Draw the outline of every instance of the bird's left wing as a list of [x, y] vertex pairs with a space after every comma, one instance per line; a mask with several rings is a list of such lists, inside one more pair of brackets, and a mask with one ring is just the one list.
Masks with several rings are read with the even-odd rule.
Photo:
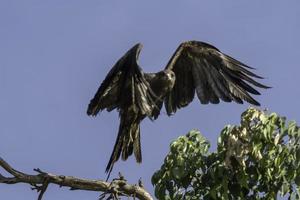
[[134, 109], [137, 113], [144, 114], [151, 117], [152, 111], [155, 106], [155, 102], [154, 101], [155, 95], [152, 91], [150, 86], [146, 79], [142, 70], [139, 66], [137, 62], [138, 58], [142, 45], [140, 44], [136, 44], [122, 57], [118, 61], [113, 67], [108, 74], [105, 79], [100, 86], [93, 99], [91, 100], [87, 110], [87, 114], [94, 116], [100, 111], [107, 109], [108, 112], [116, 108], [119, 110]]
[[259, 76], [250, 71], [252, 68], [221, 52], [215, 47], [207, 43], [195, 41], [189, 41], [183, 43], [178, 47], [166, 67], [166, 70], [171, 70], [175, 73], [176, 79], [174, 87], [167, 95], [165, 99], [165, 105], [168, 115], [175, 113], [177, 109], [187, 106], [193, 99], [196, 92], [199, 99], [202, 104], [206, 104], [211, 103], [215, 104], [219, 103], [220, 99], [226, 102], [234, 101], [238, 103], [243, 103], [243, 100], [255, 105], [260, 105], [249, 93], [257, 95], [261, 94], [252, 86], [255, 86], [261, 88], [268, 88], [268, 87], [255, 81], [252, 77], [261, 79], [262, 77]]

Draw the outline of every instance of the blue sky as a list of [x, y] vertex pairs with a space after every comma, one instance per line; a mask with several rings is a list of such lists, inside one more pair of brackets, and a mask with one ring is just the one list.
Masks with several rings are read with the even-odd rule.
[[[101, 82], [114, 63], [135, 43], [141, 42], [144, 46], [140, 56], [140, 64], [146, 72], [156, 72], [163, 68], [179, 44], [186, 40], [199, 40], [213, 44], [224, 52], [256, 68], [256, 73], [267, 78], [261, 82], [274, 88], [262, 91], [262, 95], [257, 98], [265, 108], [300, 122], [299, 106], [300, 92], [299, 86], [300, 30], [300, 2], [295, 0], [287, 1], [261, 0], [243, 1], [223, 0], [207, 1], [153, 1], [143, 2], [139, 0], [122, 1], [36, 0], [0, 0], [0, 122], [0, 155], [19, 170], [29, 173], [33, 173], [32, 169], [37, 167], [52, 173], [70, 175], [86, 178], [105, 178], [104, 170], [112, 150], [119, 124], [117, 112], [103, 112], [97, 118], [86, 117], [86, 108]], [[212, 149], [216, 149], [216, 140], [221, 129], [227, 124], [238, 124], [241, 112], [247, 108], [248, 104], [243, 105], [223, 103], [216, 105], [201, 105], [196, 98], [190, 106], [179, 111], [170, 118], [164, 114], [154, 122], [145, 119], [141, 125], [143, 164], [137, 165], [132, 157], [126, 162], [121, 161], [116, 164], [112, 176], [121, 170], [130, 183], [136, 183], [141, 176], [148, 191], [153, 191], [150, 178], [154, 171], [159, 169], [168, 150], [170, 141], [196, 127], [211, 141]], [[70, 191], [51, 185], [43, 199], [96, 199], [99, 194], [95, 192], [77, 191]], [[37, 194], [29, 189], [28, 185], [0, 185], [0, 199], [35, 199]]]

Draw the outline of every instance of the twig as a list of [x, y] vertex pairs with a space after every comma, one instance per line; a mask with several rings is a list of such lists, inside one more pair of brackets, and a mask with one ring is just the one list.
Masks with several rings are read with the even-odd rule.
[[36, 190], [39, 194], [38, 200], [41, 200], [49, 184], [55, 184], [61, 187], [70, 187], [70, 190], [102, 191], [105, 194], [111, 194], [109, 198], [113, 199], [117, 199], [119, 195], [121, 196], [136, 197], [141, 200], [153, 200], [150, 194], [143, 188], [139, 186], [135, 185], [131, 185], [127, 183], [123, 176], [118, 179], [114, 179], [111, 183], [100, 180], [96, 180], [84, 179], [71, 176], [60, 175], [56, 175], [45, 172], [39, 169], [33, 169], [39, 174], [35, 175], [31, 175], [20, 172], [11, 167], [5, 160], [0, 157], [0, 166], [7, 172], [13, 176], [11, 177], [6, 177], [0, 174], [0, 183], [11, 184], [22, 183], [26, 183], [32, 185], [34, 190]]

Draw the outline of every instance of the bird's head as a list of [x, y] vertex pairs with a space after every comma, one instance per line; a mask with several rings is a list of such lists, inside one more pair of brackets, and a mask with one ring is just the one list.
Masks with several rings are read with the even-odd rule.
[[173, 82], [175, 82], [175, 73], [173, 71], [169, 70], [165, 70], [161, 71], [157, 73], [157, 77], [162, 81]]
[[175, 83], [175, 73], [173, 71], [169, 70], [164, 70], [157, 73], [157, 77], [162, 86], [163, 86], [164, 90], [169, 91], [172, 89]]

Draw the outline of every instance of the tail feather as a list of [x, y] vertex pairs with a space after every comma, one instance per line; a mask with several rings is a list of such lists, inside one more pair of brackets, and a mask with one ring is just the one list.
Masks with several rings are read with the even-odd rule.
[[105, 180], [108, 180], [111, 172], [113, 168], [115, 162], [117, 162], [121, 155], [122, 159], [123, 160], [127, 160], [128, 157], [134, 153], [137, 162], [142, 162], [141, 150], [140, 139], [140, 121], [129, 122], [129, 124], [125, 117], [121, 117], [121, 120], [119, 128], [118, 134], [112, 153], [109, 161], [106, 168], [106, 173], [108, 173], [107, 179]]
[[140, 128], [139, 123], [137, 129], [136, 134], [136, 138], [133, 143], [133, 149], [135, 157], [137, 162], [140, 163], [142, 162], [141, 145], [140, 140]]

